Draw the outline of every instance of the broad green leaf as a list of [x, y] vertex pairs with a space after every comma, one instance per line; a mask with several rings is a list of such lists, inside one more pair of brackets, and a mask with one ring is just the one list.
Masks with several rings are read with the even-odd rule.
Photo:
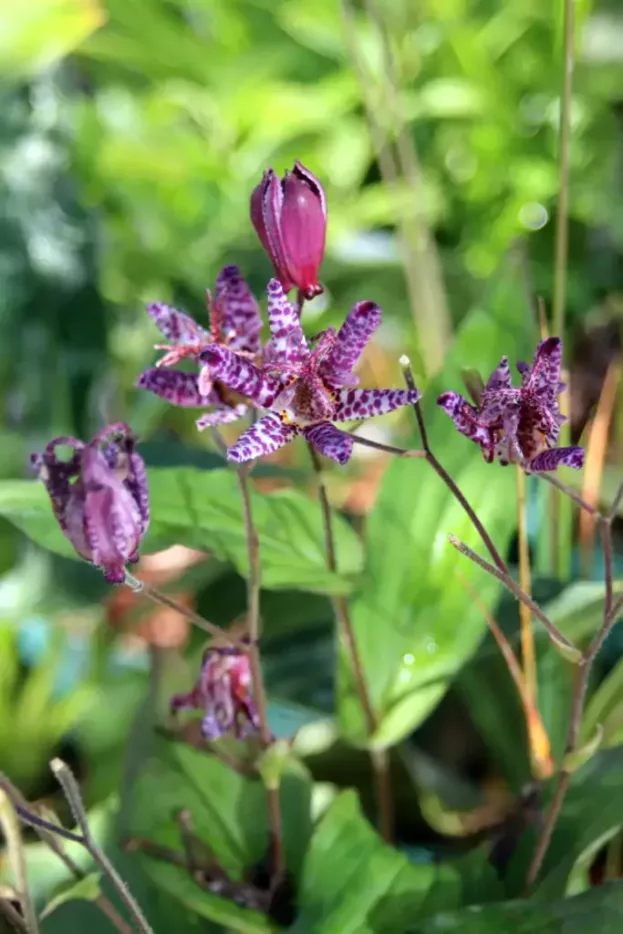
[[[340, 574], [331, 573], [326, 568], [321, 514], [317, 502], [295, 490], [284, 490], [265, 495], [252, 493], [254, 521], [259, 536], [263, 587], [276, 589], [295, 588], [312, 591], [341, 594], [349, 592], [361, 567], [362, 549], [356, 534], [341, 517], [336, 517], [334, 524]], [[230, 469], [203, 471], [192, 468], [153, 468], [149, 473], [152, 521], [142, 550], [147, 552], [178, 543], [208, 551], [221, 559], [231, 561], [240, 573], [245, 575], [247, 570], [247, 550], [237, 477]], [[70, 544], [61, 533], [53, 516], [45, 488], [36, 481], [14, 481], [0, 483], [0, 512], [39, 544], [62, 555], [77, 557]]]
[[[623, 825], [623, 796], [619, 793], [623, 780], [623, 749], [618, 748], [600, 752], [571, 777], [570, 784], [540, 875], [535, 897], [543, 901], [560, 897], [566, 893], [571, 875], [582, 867], [587, 867], [598, 849], [618, 832]], [[535, 845], [535, 832], [525, 835], [512, 859], [507, 876], [508, 894], [518, 895], [522, 892], [527, 870]]]
[[[397, 742], [417, 726], [430, 713], [465, 660], [474, 652], [486, 625], [482, 613], [466, 591], [458, 574], [470, 580], [487, 606], [492, 607], [499, 593], [499, 584], [456, 552], [446, 541], [450, 531], [482, 553], [484, 546], [465, 512], [430, 466], [423, 461], [394, 461], [388, 468], [367, 526], [367, 559], [363, 586], [352, 603], [352, 619], [373, 703], [381, 718], [373, 743], [383, 747]], [[479, 448], [457, 433], [450, 419], [434, 403], [442, 389], [462, 390], [461, 369], [473, 366], [487, 377], [505, 351], [511, 358], [524, 356], [524, 345], [515, 335], [503, 302], [497, 298], [498, 317], [475, 310], [464, 323], [442, 374], [426, 391], [424, 411], [433, 450], [465, 496], [503, 554], [515, 525], [515, 472], [484, 463]], [[343, 730], [360, 742], [363, 730], [359, 705], [342, 655], [342, 691], [340, 713]]]
[[[543, 609], [560, 630], [572, 641], [579, 644], [588, 641], [596, 632], [603, 620], [604, 597], [604, 583], [580, 581], [570, 585], [557, 597], [545, 605]], [[623, 579], [618, 579], [613, 582], [613, 592], [615, 597], [623, 592]]]
[[[242, 882], [248, 873], [264, 859], [269, 847], [269, 822], [266, 790], [260, 781], [242, 776], [228, 767], [214, 756], [182, 744], [161, 741], [154, 757], [147, 764], [135, 787], [130, 808], [131, 835], [182, 852], [182, 843], [175, 815], [184, 809], [190, 813], [194, 833], [234, 881]], [[151, 880], [177, 897], [188, 907], [217, 922], [241, 931], [273, 930], [266, 920], [234, 905], [222, 897], [202, 890], [183, 869], [146, 856], [143, 864]], [[298, 877], [311, 833], [311, 784], [308, 773], [302, 765], [291, 761], [282, 776], [280, 798], [283, 821], [286, 862], [294, 877]]]
[[42, 919], [49, 915], [61, 905], [69, 901], [76, 900], [95, 901], [101, 893], [100, 884], [100, 873], [94, 872], [77, 881], [63, 885], [60, 889], [51, 899], [43, 910], [40, 917]]
[[588, 934], [610, 934], [621, 929], [623, 922], [623, 883], [611, 883], [594, 889], [577, 897], [540, 904], [526, 901], [507, 902], [493, 905], [474, 905], [455, 911], [445, 911], [421, 923], [417, 922], [409, 924], [405, 929], [406, 934], [461, 934]]
[[49, 67], [76, 47], [105, 21], [106, 15], [98, 0], [30, 0], [24, 4], [13, 4], [3, 0], [0, 4], [0, 71], [11, 76], [22, 77]]
[[622, 745], [623, 741], [623, 659], [620, 659], [599, 685], [591, 697], [585, 710], [583, 719], [581, 736], [582, 742], [586, 742], [595, 731], [599, 724], [603, 729], [602, 745], [605, 747]]
[[351, 791], [345, 791], [337, 797], [317, 827], [304, 863], [301, 887], [299, 894], [299, 913], [291, 934], [306, 934], [320, 931], [324, 934], [358, 934], [369, 931], [390, 933], [400, 930], [406, 918], [417, 916], [418, 910], [434, 911], [439, 905], [458, 903], [461, 885], [458, 871], [449, 867], [411, 864], [405, 855], [386, 845], [362, 816], [356, 795]]

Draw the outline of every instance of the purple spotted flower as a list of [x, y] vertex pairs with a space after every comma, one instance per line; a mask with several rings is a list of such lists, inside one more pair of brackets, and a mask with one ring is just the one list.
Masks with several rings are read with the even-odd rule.
[[[87, 445], [73, 437], [59, 437], [52, 440], [43, 451], [32, 455], [31, 462], [48, 491], [56, 518], [63, 532], [81, 557], [101, 568], [109, 582], [122, 582], [125, 574], [125, 564], [138, 561], [138, 549], [149, 525], [149, 502], [146, 475], [143, 460], [134, 450], [135, 439], [129, 427], [122, 422], [104, 427]], [[56, 450], [63, 446], [70, 448], [72, 453], [69, 459], [62, 460]]]
[[252, 358], [261, 350], [260, 335], [262, 324], [257, 303], [236, 266], [225, 266], [217, 278], [214, 296], [207, 292], [211, 326], [207, 331], [187, 315], [165, 304], [153, 303], [147, 307], [148, 312], [169, 343], [156, 348], [167, 351], [156, 366], [141, 373], [137, 382], [137, 387], [147, 389], [174, 405], [193, 408], [210, 407], [211, 411], [197, 419], [197, 427], [201, 429], [234, 421], [246, 413], [247, 407], [243, 400], [214, 380], [209, 366], [204, 363], [197, 373], [168, 368], [187, 358], [198, 362], [202, 349], [208, 345], [221, 344]]
[[274, 267], [276, 275], [286, 292], [295, 287], [301, 290], [305, 298], [310, 299], [324, 291], [317, 278], [324, 254], [327, 220], [327, 208], [324, 190], [317, 178], [297, 160], [292, 170], [280, 180], [270, 167], [251, 195], [250, 208], [251, 221]]
[[205, 740], [214, 741], [232, 731], [239, 740], [259, 731], [259, 719], [252, 695], [252, 680], [248, 655], [241, 649], [233, 646], [209, 647], [204, 654], [200, 674], [195, 686], [189, 693], [174, 695], [170, 703], [171, 712], [199, 709], [204, 711], [201, 730]]
[[521, 386], [517, 388], [512, 385], [508, 361], [505, 356], [491, 375], [478, 400], [478, 405], [472, 405], [458, 393], [446, 392], [439, 397], [438, 403], [450, 416], [460, 432], [480, 445], [485, 459], [489, 463], [496, 459], [503, 465], [516, 462], [528, 472], [543, 472], [554, 471], [561, 465], [579, 469], [583, 466], [584, 452], [580, 447], [555, 448], [561, 425], [567, 420], [559, 411], [558, 396], [565, 386], [560, 381], [562, 342], [555, 336], [539, 342], [532, 365], [520, 362], [516, 365], [521, 377]]
[[417, 401], [419, 394], [416, 390], [357, 389], [358, 380], [352, 371], [369, 339], [381, 322], [381, 309], [371, 302], [360, 302], [353, 307], [338, 333], [330, 329], [317, 336], [311, 348], [301, 329], [297, 312], [288, 300], [280, 283], [274, 278], [268, 285], [268, 313], [271, 337], [264, 350], [262, 368], [222, 345], [212, 345], [204, 350], [200, 359], [207, 362], [215, 378], [269, 412], [243, 434], [229, 450], [227, 458], [239, 464], [273, 452], [301, 434], [321, 453], [341, 464], [349, 461], [353, 446], [353, 438], [331, 423], [362, 419], [389, 412], [401, 406]]

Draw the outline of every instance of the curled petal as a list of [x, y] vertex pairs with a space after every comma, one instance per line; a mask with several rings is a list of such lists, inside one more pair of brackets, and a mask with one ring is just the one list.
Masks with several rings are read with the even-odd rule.
[[540, 342], [535, 353], [533, 363], [527, 374], [523, 375], [523, 385], [527, 388], [533, 390], [545, 389], [549, 391], [556, 397], [560, 378], [562, 355], [562, 340], [557, 337], [550, 337]]
[[502, 390], [508, 390], [512, 388], [510, 374], [509, 362], [507, 356], [503, 356], [497, 368], [491, 374], [488, 380], [484, 391], [493, 393]]
[[201, 343], [205, 343], [211, 339], [209, 333], [186, 314], [164, 303], [150, 303], [147, 307], [147, 312], [161, 332], [172, 345], [179, 345]]
[[478, 410], [464, 399], [459, 393], [447, 392], [439, 396], [437, 403], [451, 418], [459, 432], [481, 445], [485, 449], [489, 450], [491, 446], [491, 435], [490, 430], [478, 423]]
[[214, 378], [230, 388], [251, 399], [258, 405], [268, 408], [272, 405], [281, 387], [279, 382], [263, 372], [260, 368], [247, 359], [238, 355], [222, 345], [211, 344], [201, 353], [201, 361], [209, 365]]
[[352, 308], [337, 335], [332, 348], [322, 364], [321, 369], [321, 375], [335, 388], [357, 384], [358, 380], [352, 374], [352, 370], [357, 363], [366, 345], [374, 332], [380, 324], [382, 314], [379, 306], [368, 300], [357, 304]]
[[164, 370], [156, 367], [145, 370], [138, 378], [136, 386], [147, 390], [176, 406], [194, 408], [220, 403], [220, 399], [217, 393], [213, 392], [206, 396], [201, 393], [199, 385], [199, 374], [174, 370]]
[[[281, 227], [281, 214], [283, 202], [283, 193], [280, 180], [270, 168], [265, 174], [258, 192], [257, 188], [253, 194], [251, 201], [251, 218], [275, 270], [276, 275], [286, 292], [290, 290], [294, 284], [290, 276], [284, 248]], [[258, 206], [261, 212], [261, 219], [257, 224]]]
[[303, 433], [305, 437], [319, 452], [342, 465], [350, 460], [354, 444], [352, 437], [336, 428], [329, 422], [323, 422], [308, 428], [304, 429]]
[[217, 279], [215, 289], [215, 304], [220, 310], [223, 334], [223, 339], [233, 350], [248, 352], [255, 354], [260, 351], [260, 336], [262, 325], [258, 304], [237, 266], [229, 265], [223, 268]]
[[335, 409], [331, 420], [338, 421], [343, 421], [368, 418], [388, 413], [400, 407], [417, 402], [420, 397], [419, 391], [415, 390], [381, 389], [351, 389], [338, 391]]
[[526, 469], [530, 472], [547, 472], [554, 471], [560, 466], [565, 466], [575, 469], [582, 469], [584, 462], [584, 450], [580, 447], [565, 447], [545, 450], [532, 459], [528, 464]]
[[267, 286], [268, 308], [268, 314], [271, 337], [266, 349], [266, 361], [269, 365], [286, 366], [293, 366], [301, 363], [309, 357], [309, 349], [299, 321], [299, 315], [284, 293], [281, 283], [276, 279], [271, 279]]
[[234, 422], [238, 420], [245, 415], [249, 407], [241, 403], [231, 407], [230, 406], [219, 408], [200, 417], [196, 422], [196, 426], [199, 431], [203, 431], [207, 428]]
[[278, 413], [269, 413], [241, 435], [237, 441], [228, 451], [228, 459], [236, 463], [241, 463], [255, 459], [273, 452], [290, 442], [300, 433], [301, 429], [297, 425], [286, 423]]

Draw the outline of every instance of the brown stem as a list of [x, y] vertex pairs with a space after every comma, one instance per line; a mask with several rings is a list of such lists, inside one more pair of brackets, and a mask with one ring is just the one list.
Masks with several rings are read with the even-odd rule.
[[[254, 690], [254, 697], [258, 713], [262, 745], [266, 748], [274, 741], [268, 722], [268, 708], [258, 644], [260, 632], [260, 597], [261, 575], [259, 548], [259, 538], [253, 522], [252, 506], [247, 469], [240, 467], [237, 471], [242, 502], [244, 523], [248, 557], [247, 600], [247, 625], [250, 642], [249, 659]], [[279, 787], [267, 787], [268, 802], [274, 873], [280, 876], [285, 870], [285, 861]]]
[[450, 534], [448, 538], [450, 542], [459, 552], [463, 554], [489, 574], [497, 579], [521, 602], [528, 607], [534, 616], [541, 621], [547, 630], [553, 642], [564, 650], [572, 659], [576, 654], [578, 662], [582, 656], [579, 651], [554, 624], [534, 600], [515, 582], [511, 576], [501, 572], [493, 565], [481, 557], [454, 535]]
[[[517, 521], [519, 545], [519, 583], [522, 590], [529, 595], [531, 594], [531, 577], [530, 556], [526, 520], [526, 480], [525, 475], [521, 467], [517, 464], [516, 469], [517, 495]], [[531, 699], [532, 704], [536, 707], [538, 686], [537, 677], [537, 668], [531, 616], [531, 612], [524, 603], [520, 603], [519, 610], [523, 668], [527, 691]]]
[[[448, 488], [451, 493], [464, 509], [480, 536], [492, 559], [500, 572], [510, 577], [510, 573], [508, 568], [484, 526], [456, 483], [437, 459], [431, 450], [421, 407], [418, 400], [413, 406], [422, 444], [427, 460]], [[409, 389], [417, 390], [410, 363], [407, 357], [402, 357], [400, 361], [406, 383]]]
[[[63, 863], [76, 880], [85, 879], [85, 873], [66, 852], [59, 838], [66, 839], [86, 847], [86, 841], [82, 835], [73, 833], [58, 825], [45, 820], [31, 810], [28, 804], [19, 791], [4, 775], [0, 774], [0, 785], [12, 799], [17, 813], [21, 820], [35, 829], [38, 833], [40, 838]], [[96, 905], [109, 919], [120, 934], [136, 934], [134, 930], [119, 913], [107, 896], [100, 894], [95, 900]]]
[[566, 302], [568, 239], [569, 173], [570, 157], [572, 88], [574, 62], [574, 0], [564, 0], [564, 18], [563, 79], [559, 123], [559, 195], [556, 233], [553, 306], [553, 333], [564, 339]]
[[[605, 593], [603, 617], [602, 623], [583, 655], [577, 671], [572, 700], [565, 752], [565, 758], [576, 750], [579, 737], [586, 693], [592, 665], [603, 643], [616, 620], [621, 601], [613, 602], [613, 574], [612, 519], [608, 519], [602, 526], [602, 538], [605, 567]], [[563, 760], [553, 797], [539, 837], [526, 879], [526, 889], [530, 889], [536, 881], [558, 820], [570, 781], [570, 772], [565, 768]]]
[[[357, 695], [364, 715], [368, 735], [372, 736], [376, 729], [377, 721], [370, 698], [347, 602], [344, 597], [336, 597], [333, 601], [335, 616], [351, 662]], [[384, 837], [388, 842], [392, 840], [393, 812], [390, 779], [387, 752], [382, 750], [375, 750], [370, 752], [376, 788], [377, 803], [379, 810], [380, 826]], [[337, 572], [337, 565], [331, 508], [319, 458], [312, 444], [307, 444], [316, 477], [318, 493], [322, 513], [327, 566], [331, 572]]]
[[182, 605], [162, 592], [134, 576], [126, 570], [124, 582], [134, 593], [141, 594], [153, 602], [173, 610], [201, 629], [220, 639], [225, 640], [227, 644], [231, 645], [235, 644], [228, 633], [220, 627], [209, 622], [189, 608]]
[[415, 449], [405, 449], [375, 441], [351, 433], [350, 436], [355, 443], [364, 446], [387, 453], [401, 457], [414, 458], [425, 458], [427, 453], [423, 450]]

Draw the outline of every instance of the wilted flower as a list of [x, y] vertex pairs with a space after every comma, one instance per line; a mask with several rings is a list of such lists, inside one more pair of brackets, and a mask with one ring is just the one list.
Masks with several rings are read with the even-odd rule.
[[243, 434], [228, 452], [228, 459], [240, 463], [271, 453], [301, 434], [323, 454], [343, 465], [350, 458], [354, 442], [350, 435], [334, 427], [332, 423], [366, 418], [386, 413], [417, 400], [420, 394], [416, 390], [356, 389], [359, 380], [352, 371], [369, 339], [381, 321], [381, 309], [371, 301], [355, 304], [337, 335], [332, 327], [318, 336], [313, 351], [309, 346], [300, 325], [298, 314], [288, 300], [279, 282], [273, 279], [268, 285], [268, 310], [271, 338], [264, 352], [264, 364], [262, 368], [221, 345], [212, 345], [204, 350], [201, 359], [207, 362], [215, 378], [270, 412]]
[[[87, 445], [71, 436], [52, 439], [43, 452], [31, 455], [31, 462], [48, 491], [55, 515], [63, 532], [81, 557], [101, 568], [109, 582], [123, 582], [125, 574], [125, 564], [138, 561], [138, 549], [149, 525], [149, 503], [146, 475], [143, 460], [134, 450], [135, 439], [129, 427], [122, 422], [105, 426]], [[62, 460], [56, 455], [59, 446], [66, 446], [74, 450], [69, 460]]]
[[149, 390], [172, 404], [183, 407], [212, 407], [211, 411], [199, 418], [196, 425], [199, 429], [235, 421], [247, 411], [247, 407], [242, 400], [214, 381], [209, 367], [204, 363], [197, 374], [168, 368], [186, 358], [198, 361], [203, 348], [212, 344], [221, 344], [253, 358], [261, 349], [260, 335], [262, 324], [257, 303], [236, 266], [225, 266], [217, 278], [214, 297], [207, 291], [210, 319], [210, 330], [204, 329], [189, 316], [165, 304], [159, 303], [149, 304], [147, 311], [170, 344], [157, 348], [168, 351], [155, 367], [147, 369], [138, 377], [137, 386]]
[[565, 387], [560, 381], [562, 342], [555, 336], [540, 342], [531, 365], [520, 362], [516, 365], [522, 379], [520, 388], [512, 386], [508, 361], [505, 356], [489, 378], [476, 406], [472, 405], [458, 393], [447, 392], [438, 397], [438, 403], [450, 416], [461, 433], [479, 444], [487, 463], [497, 458], [501, 464], [517, 463], [529, 472], [555, 471], [561, 464], [578, 470], [583, 466], [584, 452], [580, 447], [553, 448], [559, 438], [560, 426], [567, 420], [559, 411], [558, 396]]
[[181, 710], [203, 709], [204, 713], [201, 731], [206, 740], [216, 740], [233, 730], [235, 737], [241, 739], [259, 730], [259, 719], [252, 695], [252, 680], [248, 654], [237, 646], [211, 646], [204, 653], [200, 674], [195, 686], [189, 693], [174, 695], [170, 703], [171, 712], [176, 713]]
[[251, 221], [274, 267], [276, 275], [286, 292], [296, 286], [308, 300], [324, 291], [317, 279], [324, 253], [327, 221], [327, 210], [324, 190], [317, 178], [297, 161], [291, 172], [286, 172], [284, 178], [280, 180], [271, 168], [266, 171], [261, 182], [252, 193], [250, 205]]

